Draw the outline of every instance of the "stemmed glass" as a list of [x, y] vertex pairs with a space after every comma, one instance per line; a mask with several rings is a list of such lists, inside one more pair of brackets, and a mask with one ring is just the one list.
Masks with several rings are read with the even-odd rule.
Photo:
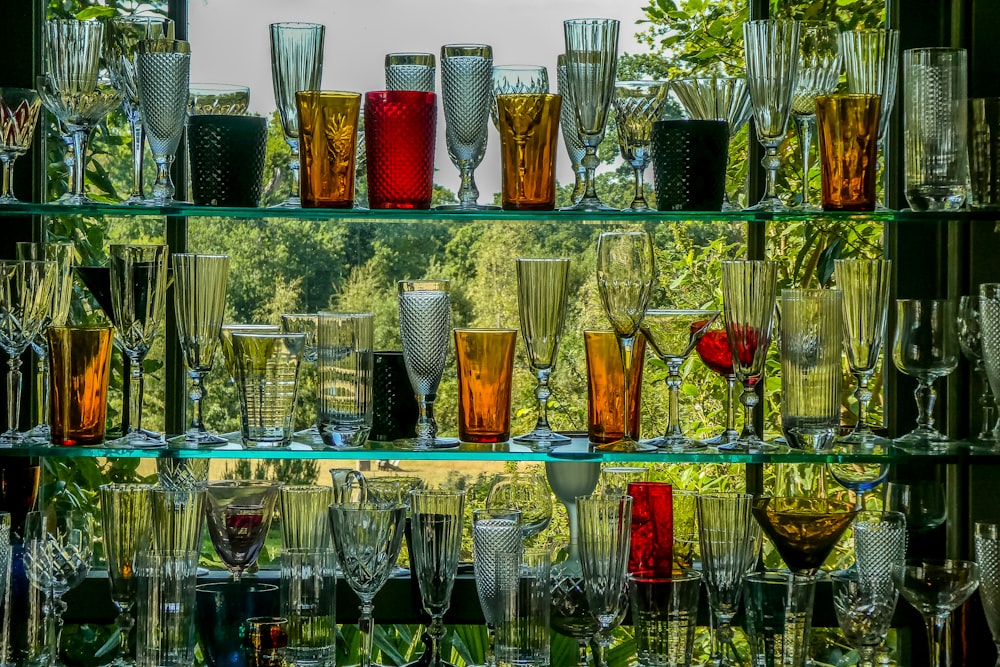
[[33, 261], [2, 261], [0, 265], [0, 347], [8, 354], [7, 392], [7, 416], [8, 430], [0, 436], [0, 445], [9, 446], [23, 442], [24, 434], [18, 431], [22, 379], [21, 368], [21, 355], [26, 351], [33, 340], [40, 335], [52, 297], [56, 275], [55, 262]]
[[979, 592], [986, 618], [998, 651], [998, 657], [997, 664], [1000, 665], [1000, 526], [994, 523], [976, 522], [975, 527], [974, 543], [975, 553], [975, 559], [980, 569], [980, 583]]
[[834, 92], [841, 72], [841, 61], [838, 46], [839, 29], [836, 23], [824, 21], [800, 21], [800, 37], [798, 65], [791, 112], [795, 123], [802, 157], [803, 174], [800, 211], [818, 211], [822, 209], [812, 202], [810, 184], [810, 155], [816, 123], [816, 97]]
[[498, 555], [502, 553], [522, 554], [521, 512], [517, 510], [506, 509], [498, 510], [474, 510], [472, 527], [473, 545], [473, 562], [476, 587], [488, 634], [485, 665], [495, 665], [494, 651], [496, 624], [499, 619], [497, 605], [499, 601], [496, 572], [499, 562]]
[[946, 635], [950, 614], [969, 598], [979, 585], [980, 569], [976, 562], [946, 559], [942, 560], [911, 560], [902, 565], [897, 564], [892, 571], [892, 579], [902, 596], [922, 614], [926, 625], [932, 667], [943, 667], [950, 664], [950, 643]]
[[140, 41], [136, 55], [136, 64], [142, 122], [157, 169], [156, 179], [152, 187], [152, 197], [143, 203], [154, 206], [167, 206], [186, 203], [174, 200], [175, 189], [170, 173], [186, 123], [190, 83], [190, 44], [186, 41], [166, 39]]
[[531, 368], [535, 372], [537, 381], [535, 392], [538, 415], [534, 429], [529, 433], [513, 438], [514, 443], [528, 445], [539, 450], [544, 450], [556, 445], [569, 443], [570, 439], [551, 430], [547, 416], [548, 402], [552, 395], [548, 382], [557, 360], [559, 345], [565, 321], [567, 307], [570, 259], [566, 258], [542, 259], [517, 258], [516, 265], [518, 284], [518, 305], [521, 330]]
[[63, 599], [64, 594], [78, 585], [84, 580], [91, 567], [93, 538], [90, 516], [77, 510], [35, 511], [27, 513], [24, 538], [25, 544], [25, 567], [29, 581], [45, 595], [44, 611], [47, 623], [47, 667], [53, 667], [58, 664], [59, 649], [63, 622], [62, 618], [67, 606]]
[[914, 393], [918, 407], [917, 428], [905, 435], [897, 438], [896, 442], [934, 449], [948, 446], [949, 439], [934, 427], [933, 409], [936, 398], [936, 392], [933, 385], [936, 380], [949, 374], [957, 367], [959, 354], [956, 331], [955, 303], [947, 300], [928, 300], [898, 299], [897, 304], [897, 316], [892, 360], [899, 371], [917, 379], [918, 385]]
[[619, 441], [598, 446], [602, 451], [637, 452], [640, 447], [630, 429], [629, 380], [632, 366], [634, 344], [648, 304], [655, 275], [655, 262], [649, 233], [641, 232], [605, 232], [600, 235], [597, 246], [597, 275], [598, 289], [604, 310], [617, 337], [622, 358], [624, 383], [623, 394], [623, 438]]
[[12, 190], [14, 161], [30, 149], [41, 108], [41, 100], [36, 90], [2, 86], [0, 90], [0, 162], [3, 170], [2, 185], [0, 189], [0, 205], [6, 204], [19, 203]]
[[585, 184], [584, 193], [580, 201], [563, 210], [582, 211], [598, 211], [615, 210], [602, 204], [595, 190], [595, 169], [600, 164], [596, 151], [604, 135], [608, 113], [614, 93], [617, 65], [619, 21], [611, 19], [572, 19], [564, 21], [566, 77], [572, 94], [571, 105], [575, 114], [578, 134], [586, 152], [581, 163], [585, 170]]
[[269, 530], [279, 489], [277, 485], [269, 482], [236, 480], [209, 482], [206, 487], [206, 516], [210, 539], [217, 553], [232, 574], [234, 581], [239, 581], [246, 570], [256, 562]]
[[529, 65], [506, 65], [498, 66], [494, 65], [492, 69], [491, 119], [495, 128], [499, 129], [499, 119], [497, 103], [497, 96], [501, 94], [545, 94], [549, 92], [549, 81], [547, 68], [543, 66]]
[[373, 599], [386, 582], [398, 557], [403, 539], [406, 509], [403, 505], [375, 503], [334, 503], [328, 507], [335, 549], [344, 578], [361, 602], [358, 626], [361, 635], [359, 651], [359, 667], [371, 667], [374, 628], [373, 611]]
[[497, 208], [478, 204], [479, 191], [475, 182], [474, 173], [484, 157], [487, 143], [487, 127], [490, 114], [491, 103], [495, 106], [492, 95], [493, 52], [490, 46], [483, 44], [454, 44], [443, 46], [441, 50], [441, 92], [446, 123], [447, 146], [450, 159], [460, 172], [461, 182], [458, 194], [459, 204], [438, 207], [445, 210], [474, 211]]
[[292, 156], [288, 165], [294, 180], [292, 194], [276, 208], [300, 208], [299, 167], [298, 119], [295, 95], [297, 91], [318, 90], [321, 86], [325, 32], [325, 25], [311, 23], [284, 22], [270, 24], [271, 65], [274, 95], [285, 139], [291, 149]]
[[525, 540], [544, 531], [551, 521], [552, 509], [551, 492], [545, 480], [539, 473], [518, 473], [500, 474], [495, 477], [488, 493], [485, 504], [486, 509], [497, 511], [505, 509], [521, 511], [521, 539]]
[[643, 442], [664, 449], [679, 451], [702, 448], [705, 444], [684, 435], [679, 418], [679, 397], [682, 380], [680, 373], [681, 366], [720, 314], [719, 310], [657, 310], [651, 309], [646, 311], [641, 330], [651, 348], [667, 368], [668, 374], [665, 380], [669, 390], [668, 423], [664, 436]]
[[547, 481], [557, 499], [562, 502], [566, 510], [569, 530], [569, 541], [566, 559], [555, 564], [555, 569], [564, 569], [579, 576], [580, 570], [578, 548], [578, 516], [576, 504], [576, 497], [590, 495], [598, 485], [601, 472], [600, 463], [595, 461], [546, 461], [545, 466]]
[[183, 440], [185, 444], [197, 446], [226, 444], [226, 440], [207, 431], [202, 420], [202, 403], [204, 399], [204, 378], [212, 368], [214, 354], [219, 340], [224, 312], [229, 263], [229, 257], [225, 255], [176, 254], [172, 255], [174, 279], [174, 298], [179, 339], [191, 381], [190, 395], [192, 402], [191, 422]]
[[135, 622], [132, 616], [132, 609], [136, 601], [136, 561], [138, 553], [148, 546], [152, 505], [152, 486], [141, 484], [105, 484], [100, 486], [101, 516], [103, 539], [112, 599], [118, 611], [116, 623], [120, 636], [120, 654], [114, 665], [134, 665], [134, 660], [129, 658], [129, 637]]
[[798, 497], [761, 497], [754, 502], [752, 514], [775, 547], [788, 568], [794, 573], [814, 577], [855, 518], [857, 512], [850, 504], [840, 501], [820, 498]]
[[885, 489], [884, 504], [885, 510], [898, 512], [905, 516], [906, 528], [914, 532], [927, 532], [936, 528], [944, 523], [947, 517], [943, 483], [925, 480], [905, 483], [897, 482], [887, 482]]
[[724, 300], [723, 316], [735, 374], [744, 387], [740, 399], [744, 407], [744, 426], [738, 442], [723, 445], [719, 448], [741, 451], [764, 451], [772, 448], [756, 434], [754, 426], [754, 410], [759, 400], [755, 389], [762, 377], [767, 351], [771, 340], [776, 298], [777, 266], [776, 262], [751, 260], [747, 261], [722, 261], [722, 284]]
[[443, 618], [449, 607], [461, 550], [462, 542], [465, 495], [464, 491], [414, 491], [410, 496], [412, 515], [412, 552], [424, 611], [430, 615], [432, 620], [428, 629], [429, 643], [426, 650], [429, 655], [422, 656], [410, 665], [426, 665], [430, 667], [444, 667], [448, 665], [440, 654], [440, 643], [445, 633]]
[[981, 390], [979, 401], [982, 415], [981, 429], [975, 440], [988, 446], [1000, 445], [998, 429], [1000, 423], [994, 417], [997, 411], [997, 403], [991, 388], [986, 370], [986, 363], [984, 359], [980, 308], [981, 296], [962, 296], [959, 301], [957, 320], [957, 330], [959, 345], [964, 356], [972, 363], [974, 372], [980, 378]]
[[398, 441], [396, 445], [407, 449], [424, 450], [456, 447], [459, 441], [455, 438], [442, 438], [437, 436], [437, 424], [434, 418], [433, 405], [444, 370], [451, 328], [449, 281], [399, 281], [398, 286], [398, 300], [400, 327], [405, 366], [419, 406], [420, 415], [416, 427], [417, 437]]
[[127, 205], [142, 205], [145, 201], [143, 190], [143, 165], [145, 134], [139, 102], [139, 86], [136, 65], [136, 53], [140, 41], [154, 39], [174, 40], [174, 22], [168, 18], [151, 16], [115, 16], [106, 22], [108, 34], [104, 47], [109, 68], [113, 74], [112, 83], [122, 96], [122, 107], [131, 129], [132, 145], [132, 190], [129, 197], [123, 203]]
[[[586, 169], [581, 165], [586, 151], [579, 132], [576, 116], [574, 96], [569, 85], [565, 54], [559, 54], [557, 60], [557, 93], [562, 96], [562, 102], [560, 116], [560, 123], [563, 139], [575, 178], [574, 186], [570, 195], [570, 205], [576, 205], [586, 193]], [[603, 139], [603, 134], [598, 142]]]
[[766, 150], [762, 163], [767, 172], [766, 192], [760, 202], [747, 210], [756, 211], [784, 211], [788, 208], [778, 199], [775, 188], [777, 173], [781, 165], [778, 148], [785, 137], [797, 76], [800, 35], [800, 25], [797, 21], [775, 20], [756, 20], [743, 23], [746, 60], [747, 80], [758, 140]]
[[889, 465], [882, 463], [832, 463], [827, 463], [827, 469], [833, 477], [837, 483], [856, 494], [856, 501], [855, 508], [860, 511], [865, 509], [865, 493], [881, 485], [887, 477], [889, 472]]
[[[400, 91], [435, 92], [435, 56], [430, 53], [402, 52], [385, 54], [384, 69], [386, 90], [393, 91]], [[363, 124], [359, 124], [359, 128], [363, 129]]]
[[613, 101], [617, 126], [619, 145], [623, 159], [632, 167], [634, 174], [634, 194], [631, 202], [624, 212], [647, 212], [653, 210], [646, 201], [643, 175], [651, 160], [651, 144], [652, 122], [659, 120], [669, 87], [669, 83], [664, 81], [618, 81], [615, 86], [615, 95]]
[[891, 575], [892, 569], [906, 561], [907, 523], [902, 513], [893, 511], [863, 511], [858, 513], [853, 528], [855, 559], [855, 568], [862, 590], [873, 591], [872, 596], [881, 599], [892, 598], [894, 606], [897, 592], [892, 582]]
[[603, 495], [592, 495], [577, 498], [580, 515], [580, 560], [583, 576], [584, 587], [591, 613], [597, 620], [600, 633], [606, 633], [621, 623], [625, 601], [626, 579], [631, 540], [631, 521], [633, 500], [631, 496]]
[[885, 639], [891, 623], [897, 600], [898, 594], [892, 586], [878, 587], [869, 586], [861, 581], [856, 570], [835, 571], [831, 575], [833, 603], [838, 622], [846, 640], [858, 653], [858, 667], [874, 667], [878, 649]]
[[837, 286], [843, 293], [844, 346], [849, 368], [857, 383], [854, 395], [858, 402], [857, 421], [852, 433], [837, 440], [837, 444], [858, 445], [870, 448], [889, 445], [889, 440], [875, 435], [868, 422], [868, 407], [873, 395], [868, 385], [878, 365], [878, 360], [884, 338], [889, 302], [890, 273], [892, 264], [890, 260], [855, 260], [835, 260], [834, 276]]
[[120, 444], [136, 447], [158, 446], [163, 444], [163, 435], [142, 429], [142, 411], [144, 387], [143, 362], [150, 349], [164, 318], [167, 276], [167, 260], [169, 249], [167, 245], [112, 245], [110, 249], [111, 295], [116, 328], [124, 352], [131, 361], [129, 423]]
[[696, 350], [703, 363], [713, 372], [723, 377], [727, 381], [726, 412], [726, 422], [723, 431], [718, 435], [704, 441], [705, 444], [715, 446], [735, 443], [739, 438], [739, 433], [735, 428], [735, 391], [737, 380], [733, 366], [733, 358], [724, 324], [716, 320], [716, 324], [707, 331], [703, 335], [696, 345]]
[[[708, 78], [679, 79], [672, 81], [672, 88], [690, 118], [697, 120], [721, 120], [728, 122], [730, 142], [741, 130], [751, 115], [750, 97], [745, 78], [737, 77], [714, 77]], [[729, 199], [728, 191], [725, 191], [721, 211], [732, 211], [740, 209]], [[727, 154], [727, 165], [730, 158]]]

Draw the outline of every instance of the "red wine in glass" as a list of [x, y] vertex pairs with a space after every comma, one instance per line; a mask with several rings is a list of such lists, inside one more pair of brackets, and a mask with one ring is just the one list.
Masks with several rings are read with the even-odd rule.
[[[703, 363], [712, 371], [724, 377], [727, 381], [726, 427], [722, 433], [705, 441], [711, 445], [720, 445], [734, 442], [739, 439], [739, 434], [735, 429], [735, 413], [734, 406], [736, 378], [733, 367], [733, 357], [726, 331], [722, 329], [713, 329], [706, 332], [696, 345], [696, 350]], [[704, 326], [704, 322], [698, 322], [691, 324], [692, 328]]]

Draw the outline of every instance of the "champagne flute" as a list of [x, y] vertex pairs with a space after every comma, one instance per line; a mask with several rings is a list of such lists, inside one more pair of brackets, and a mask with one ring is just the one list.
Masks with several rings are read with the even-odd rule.
[[607, 633], [621, 622], [626, 596], [626, 579], [631, 540], [631, 525], [633, 500], [631, 496], [603, 495], [593, 495], [576, 498], [580, 513], [580, 558], [585, 589], [589, 606], [600, 627], [599, 633]]
[[30, 149], [41, 108], [41, 101], [37, 90], [9, 87], [0, 87], [0, 161], [3, 170], [2, 185], [0, 189], [0, 205], [19, 203], [12, 190], [14, 161]]
[[623, 366], [624, 388], [623, 438], [619, 441], [598, 446], [602, 451], [633, 452], [643, 449], [636, 440], [637, 435], [630, 432], [629, 380], [633, 359], [634, 344], [648, 304], [655, 275], [655, 264], [651, 239], [647, 231], [636, 232], [605, 232], [600, 235], [597, 246], [597, 274], [598, 288], [604, 310], [618, 339]]
[[567, 309], [570, 259], [566, 258], [544, 259], [517, 258], [516, 263], [518, 282], [518, 302], [521, 330], [531, 367], [537, 378], [535, 393], [538, 415], [534, 429], [527, 434], [513, 438], [515, 443], [528, 445], [538, 450], [546, 450], [555, 445], [570, 443], [570, 438], [553, 432], [548, 421], [547, 413], [551, 392], [548, 384], [550, 376], [555, 367]]
[[574, 97], [569, 86], [565, 54], [559, 54], [557, 60], [557, 93], [563, 97], [560, 114], [560, 124], [564, 142], [574, 175], [574, 186], [569, 198], [571, 206], [577, 204], [582, 198], [586, 191], [586, 177], [587, 171], [582, 164], [585, 153], [585, 148], [579, 133], [576, 115]]
[[998, 651], [998, 660], [996, 664], [1000, 665], [1000, 526], [994, 523], [979, 522], [975, 523], [975, 559], [980, 568], [980, 586], [979, 591], [987, 621], [990, 628], [993, 639]]
[[472, 527], [473, 545], [473, 563], [477, 591], [488, 634], [488, 641], [486, 649], [486, 665], [495, 665], [494, 653], [495, 635], [499, 612], [497, 608], [499, 600], [496, 572], [499, 564], [499, 554], [505, 553], [521, 555], [523, 549], [522, 544], [521, 515], [520, 511], [505, 508], [500, 510], [474, 510]]
[[485, 506], [488, 510], [498, 511], [504, 509], [519, 510], [521, 514], [521, 523], [522, 539], [525, 540], [544, 531], [551, 521], [552, 511], [551, 492], [545, 480], [539, 473], [518, 473], [499, 474], [495, 477], [487, 495]]
[[999, 421], [993, 417], [997, 412], [997, 404], [986, 371], [983, 349], [980, 307], [982, 296], [961, 296], [959, 303], [957, 321], [959, 345], [963, 354], [973, 365], [974, 372], [980, 379], [982, 389], [979, 400], [982, 417], [981, 428], [975, 439], [982, 444], [993, 447], [1000, 445]]

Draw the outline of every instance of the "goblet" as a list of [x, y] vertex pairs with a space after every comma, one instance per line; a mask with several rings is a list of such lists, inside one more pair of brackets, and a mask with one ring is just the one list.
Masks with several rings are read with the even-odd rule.
[[321, 550], [330, 548], [331, 536], [329, 521], [326, 509], [336, 500], [333, 486], [283, 485], [279, 488], [278, 498], [283, 549]]
[[497, 102], [497, 96], [503, 94], [547, 94], [549, 90], [549, 81], [547, 68], [543, 66], [531, 65], [493, 65], [492, 70], [492, 80], [490, 117], [495, 128], [499, 130], [499, 116]]
[[664, 81], [616, 81], [613, 103], [617, 125], [619, 145], [622, 157], [633, 168], [635, 189], [631, 203], [622, 211], [629, 212], [647, 212], [653, 210], [646, 201], [643, 175], [651, 160], [651, 142], [652, 122], [659, 120], [669, 87], [669, 83]]
[[325, 33], [325, 26], [319, 24], [286, 22], [270, 24], [270, 34], [272, 77], [274, 94], [285, 139], [291, 149], [291, 158], [288, 166], [293, 178], [292, 194], [276, 208], [300, 208], [299, 187], [299, 166], [298, 118], [295, 95], [297, 91], [319, 90], [321, 84]]
[[761, 529], [752, 516], [753, 495], [741, 493], [700, 494], [696, 500], [697, 517], [703, 576], [714, 624], [710, 626], [712, 639], [710, 663], [722, 666], [733, 665], [724, 652], [728, 650], [734, 654], [732, 620], [738, 610], [744, 574], [756, 563], [761, 541]]
[[499, 510], [474, 510], [472, 527], [473, 543], [473, 562], [476, 587], [488, 634], [485, 665], [495, 665], [494, 655], [495, 635], [499, 612], [497, 608], [499, 597], [496, 573], [499, 563], [498, 555], [503, 553], [522, 554], [521, 511], [506, 509]]
[[834, 607], [838, 622], [846, 640], [858, 653], [858, 667], [874, 667], [878, 649], [885, 640], [895, 609], [898, 593], [892, 586], [878, 587], [867, 586], [860, 579], [856, 570], [841, 570], [830, 574]]
[[858, 512], [852, 506], [844, 502], [826, 499], [802, 497], [761, 497], [754, 502], [753, 515], [773, 544], [789, 569], [794, 573], [814, 577], [851, 524]]
[[[865, 509], [865, 493], [881, 485], [887, 477], [889, 472], [889, 465], [882, 463], [855, 463], [827, 463], [827, 469], [836, 481], [842, 486], [856, 494], [856, 502], [855, 509], [861, 511]], [[833, 453], [839, 453], [835, 447]]]
[[29, 512], [26, 519], [24, 539], [25, 545], [24, 555], [25, 567], [29, 581], [45, 595], [44, 611], [48, 628], [46, 665], [52, 667], [62, 663], [58, 660], [63, 619], [67, 606], [63, 599], [64, 594], [78, 585], [84, 580], [91, 567], [93, 538], [90, 516], [77, 510], [46, 512]]
[[116, 329], [124, 352], [131, 361], [129, 423], [119, 444], [134, 447], [160, 446], [164, 444], [162, 435], [142, 428], [142, 411], [144, 387], [143, 362], [150, 349], [164, 318], [167, 276], [167, 260], [169, 249], [167, 245], [110, 245], [111, 278], [111, 295]]
[[361, 601], [358, 627], [360, 632], [359, 667], [370, 667], [374, 632], [373, 599], [386, 582], [398, 557], [403, 538], [406, 510], [402, 505], [375, 503], [334, 503], [328, 507], [335, 549], [345, 580]]
[[627, 572], [631, 540], [632, 496], [591, 495], [576, 498], [580, 513], [580, 559], [585, 590], [590, 610], [598, 622], [600, 633], [607, 633], [621, 622], [627, 598], [626, 592]]
[[810, 185], [810, 156], [816, 124], [816, 97], [835, 92], [841, 69], [841, 59], [838, 47], [839, 28], [836, 23], [824, 21], [800, 21], [800, 39], [796, 81], [793, 93], [791, 113], [796, 127], [802, 159], [803, 172], [800, 211], [818, 211], [822, 209], [812, 201]]
[[641, 327], [642, 332], [651, 348], [660, 360], [666, 365], [668, 373], [666, 381], [669, 390], [668, 423], [664, 436], [643, 442], [673, 452], [702, 448], [705, 444], [684, 435], [679, 418], [679, 398], [682, 381], [679, 369], [720, 314], [719, 310], [661, 310], [651, 309], [646, 311]]
[[[303, 361], [312, 364], [316, 364], [318, 360], [317, 343], [317, 333], [319, 318], [317, 314], [304, 314], [294, 313], [281, 315], [281, 330], [287, 333], [302, 333], [306, 335], [303, 351]], [[324, 444], [319, 432], [318, 419], [307, 429], [296, 433], [295, 435], [307, 437], [313, 445], [320, 446]]]
[[618, 340], [622, 359], [624, 384], [623, 395], [623, 436], [620, 441], [599, 445], [598, 449], [606, 451], [633, 452], [641, 448], [630, 428], [629, 381], [633, 359], [634, 344], [648, 304], [655, 275], [655, 263], [650, 236], [647, 232], [602, 232], [598, 240], [597, 249], [597, 284], [603, 307]]
[[433, 405], [443, 373], [447, 354], [451, 325], [449, 281], [399, 281], [398, 286], [398, 301], [400, 326], [404, 360], [411, 385], [417, 397], [420, 414], [416, 427], [417, 437], [398, 441], [396, 445], [407, 449], [424, 450], [455, 447], [459, 444], [456, 438], [437, 438], [437, 425], [433, 413]]
[[171, 19], [155, 16], [114, 16], [105, 23], [108, 33], [105, 42], [105, 57], [113, 75], [112, 82], [122, 97], [122, 107], [131, 129], [132, 145], [132, 190], [128, 199], [123, 203], [127, 205], [142, 205], [145, 201], [143, 190], [143, 165], [145, 134], [139, 100], [140, 95], [136, 62], [137, 49], [141, 41], [155, 39], [174, 40], [174, 24]]
[[[671, 82], [673, 90], [691, 119], [698, 120], [721, 120], [728, 122], [730, 140], [738, 134], [749, 119], [751, 111], [749, 91], [744, 77], [713, 77], [709, 78], [678, 79]], [[724, 192], [722, 211], [740, 210], [729, 198], [728, 192]], [[727, 165], [730, 160], [727, 154]]]
[[13, 166], [16, 159], [27, 152], [31, 145], [41, 108], [41, 100], [36, 90], [11, 87], [1, 87], [0, 92], [0, 162], [3, 168], [2, 187], [0, 187], [0, 205], [6, 204], [19, 203], [12, 190], [13, 176]]
[[975, 527], [975, 533], [974, 537], [975, 559], [980, 569], [980, 597], [989, 627], [998, 651], [998, 660], [996, 664], [1000, 665], [1000, 528], [997, 524], [981, 522], [976, 522]]
[[[435, 56], [430, 53], [418, 53], [403, 52], [385, 54], [385, 75], [386, 91], [400, 91], [435, 92]], [[359, 123], [359, 128], [363, 128], [363, 123]]]
[[564, 143], [568, 154], [575, 177], [574, 186], [570, 196], [570, 205], [576, 205], [586, 192], [586, 170], [581, 163], [586, 151], [579, 133], [576, 115], [574, 97], [569, 85], [565, 54], [559, 54], [557, 60], [557, 93], [562, 96], [562, 103], [560, 113], [560, 125], [562, 130]]
[[440, 643], [445, 633], [443, 618], [449, 607], [461, 550], [465, 499], [465, 491], [413, 491], [410, 496], [412, 512], [412, 552], [424, 611], [428, 613], [432, 619], [427, 631], [429, 639], [425, 654], [410, 664], [414, 666], [444, 667], [448, 664], [440, 654]]
[[546, 417], [551, 391], [548, 384], [550, 376], [555, 367], [567, 309], [570, 259], [566, 258], [542, 259], [517, 258], [516, 263], [518, 282], [518, 306], [521, 330], [530, 364], [537, 377], [535, 392], [538, 415], [534, 429], [529, 433], [514, 438], [515, 443], [528, 445], [538, 450], [546, 450], [555, 445], [568, 443], [570, 438], [553, 432]]
[[[593, 640], [600, 627], [595, 617], [590, 613], [579, 561], [564, 561], [553, 564], [550, 572], [551, 582], [551, 599], [550, 624], [553, 631], [576, 640], [578, 647], [578, 667], [588, 667], [587, 654], [588, 646], [594, 645]], [[599, 650], [595, 652], [595, 665], [603, 664], [598, 660]]]
[[995, 447], [999, 445], [998, 430], [1000, 423], [994, 416], [997, 411], [997, 404], [990, 385], [983, 353], [982, 328], [980, 310], [981, 296], [961, 296], [958, 307], [957, 324], [958, 341], [963, 355], [972, 363], [975, 374], [980, 378], [981, 388], [979, 403], [982, 415], [981, 430], [975, 439], [986, 446]]
[[948, 623], [951, 613], [968, 599], [979, 585], [980, 570], [977, 564], [970, 561], [945, 559], [941, 560], [908, 560], [905, 564], [893, 566], [892, 580], [903, 597], [920, 612], [925, 621], [932, 667], [943, 667], [950, 664], [950, 642], [947, 637]]
[[493, 63], [492, 47], [482, 44], [454, 44], [443, 46], [441, 50], [441, 90], [446, 126], [447, 146], [450, 159], [460, 172], [461, 182], [458, 194], [459, 204], [437, 207], [444, 210], [473, 211], [497, 208], [478, 204], [479, 191], [475, 183], [474, 172], [483, 159], [487, 143], [487, 124], [490, 113]]
[[906, 517], [906, 529], [919, 533], [931, 531], [944, 523], [947, 517], [947, 511], [943, 484], [935, 481], [922, 480], [905, 483], [897, 482], [888, 482], [885, 487], [884, 505], [885, 511], [898, 511]]
[[168, 206], [185, 203], [174, 199], [175, 189], [170, 173], [185, 126], [190, 84], [190, 45], [187, 41], [164, 39], [140, 41], [136, 55], [136, 67], [138, 76], [139, 100], [143, 125], [157, 169], [157, 176], [152, 188], [152, 197], [144, 203], [154, 206]]
[[735, 391], [737, 380], [733, 367], [733, 358], [724, 324], [717, 319], [713, 327], [706, 331], [696, 345], [696, 350], [703, 363], [712, 371], [726, 379], [727, 384], [726, 411], [726, 423], [722, 432], [718, 435], [704, 441], [705, 444], [714, 446], [735, 443], [739, 438], [739, 433], [735, 428]]
[[148, 547], [152, 501], [152, 486], [141, 484], [104, 484], [99, 487], [101, 506], [101, 518], [104, 546], [112, 600], [118, 611], [116, 623], [120, 636], [120, 650], [118, 659], [112, 665], [133, 665], [135, 661], [129, 658], [130, 634], [135, 621], [131, 613], [136, 601], [136, 560], [139, 552]]
[[208, 83], [192, 83], [189, 88], [187, 112], [189, 116], [210, 114], [215, 115], [245, 115], [249, 105], [250, 91], [249, 87], [240, 85]]
[[740, 399], [744, 409], [744, 428], [737, 442], [723, 445], [719, 448], [737, 451], [766, 451], [773, 448], [758, 436], [754, 427], [754, 410], [759, 400], [755, 389], [762, 377], [767, 352], [771, 339], [776, 297], [777, 266], [775, 262], [750, 260], [752, 261], [722, 261], [722, 282], [724, 302], [723, 316], [735, 374], [744, 387]]
[[206, 487], [207, 494], [206, 517], [210, 537], [215, 550], [232, 574], [234, 581], [239, 581], [246, 570], [256, 562], [268, 532], [278, 496], [278, 485], [268, 482], [236, 480], [209, 482]]
[[948, 375], [957, 367], [959, 354], [956, 332], [955, 302], [944, 300], [928, 300], [898, 299], [897, 304], [896, 329], [893, 350], [893, 361], [899, 371], [917, 379], [918, 385], [914, 393], [918, 408], [917, 428], [907, 434], [896, 439], [897, 443], [932, 449], [948, 448], [949, 438], [936, 429], [932, 415], [936, 396], [934, 382], [939, 378]]
[[0, 436], [0, 445], [8, 446], [22, 443], [25, 435], [18, 430], [21, 392], [21, 355], [26, 351], [33, 340], [40, 335], [52, 297], [56, 275], [56, 266], [54, 262], [34, 261], [2, 261], [0, 265], [0, 347], [8, 354], [7, 393], [7, 416], [8, 430]]
[[359, 482], [360, 486], [365, 489], [368, 501], [383, 504], [398, 504], [409, 510], [411, 493], [425, 490], [427, 484], [423, 478], [413, 476], [393, 475], [395, 476], [362, 478], [363, 482]]
[[496, 475], [490, 488], [485, 503], [485, 509], [499, 511], [504, 509], [521, 511], [521, 539], [525, 540], [544, 531], [551, 521], [552, 513], [551, 491], [541, 474], [516, 472]]
[[211, 369], [216, 348], [220, 337], [224, 308], [229, 265], [229, 257], [225, 255], [202, 255], [173, 253], [174, 298], [179, 339], [191, 381], [190, 396], [192, 403], [191, 421], [183, 440], [185, 444], [194, 446], [226, 444], [226, 440], [207, 431], [202, 420], [202, 403], [204, 399], [204, 378]]
[[596, 461], [546, 461], [545, 466], [547, 481], [555, 496], [566, 508], [569, 531], [569, 540], [567, 558], [561, 563], [566, 571], [580, 573], [578, 547], [578, 516], [575, 498], [592, 494], [597, 486], [601, 472], [600, 463]]
[[778, 149], [785, 136], [796, 84], [800, 38], [800, 25], [797, 21], [775, 20], [756, 20], [743, 23], [746, 59], [747, 80], [758, 140], [767, 151], [761, 163], [767, 171], [766, 192], [759, 203], [746, 209], [753, 211], [784, 211], [788, 208], [778, 199], [775, 188], [777, 173], [781, 165]]
[[851, 434], [837, 439], [838, 444], [862, 446], [868, 448], [888, 446], [890, 441], [875, 434], [868, 423], [868, 408], [873, 395], [868, 385], [878, 365], [878, 360], [884, 338], [889, 302], [891, 260], [856, 260], [835, 260], [834, 274], [835, 282], [843, 294], [844, 345], [849, 369], [856, 379], [857, 385], [854, 396], [858, 403], [856, 424]]
[[614, 90], [617, 68], [619, 21], [611, 19], [573, 19], [564, 21], [566, 77], [572, 94], [572, 100], [566, 100], [574, 110], [579, 138], [584, 147], [585, 153], [581, 163], [585, 170], [584, 194], [578, 202], [563, 210], [586, 211], [615, 210], [602, 204], [595, 190], [595, 170], [599, 163], [597, 148], [603, 139]]

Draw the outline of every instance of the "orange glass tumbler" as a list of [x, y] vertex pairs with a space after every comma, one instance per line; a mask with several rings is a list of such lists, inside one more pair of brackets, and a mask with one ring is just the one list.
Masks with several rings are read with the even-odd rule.
[[502, 208], [506, 210], [553, 210], [555, 203], [555, 170], [562, 97], [554, 94], [500, 94], [497, 99], [501, 145], [502, 179]]
[[872, 211], [876, 209], [877, 149], [881, 95], [845, 95], [826, 95], [817, 97], [816, 102], [822, 184], [822, 206], [825, 211]]
[[50, 395], [50, 417], [51, 443], [58, 445], [93, 445], [104, 441], [113, 331], [112, 326], [54, 326], [48, 328], [46, 334], [49, 347]]
[[[600, 444], [615, 442], [623, 438], [624, 388], [623, 368], [617, 338], [612, 331], [585, 331], [584, 336], [588, 383], [588, 435], [591, 443]], [[629, 389], [630, 401], [630, 431], [638, 438], [640, 426], [641, 386], [646, 341], [640, 332], [636, 337]]]
[[511, 396], [514, 354], [518, 331], [513, 329], [454, 329], [458, 377], [458, 425], [460, 441], [470, 443], [489, 443], [506, 442], [510, 437]]
[[300, 91], [295, 94], [298, 113], [301, 204], [307, 208], [350, 208], [354, 206], [356, 146], [361, 98], [359, 93], [332, 91]]

